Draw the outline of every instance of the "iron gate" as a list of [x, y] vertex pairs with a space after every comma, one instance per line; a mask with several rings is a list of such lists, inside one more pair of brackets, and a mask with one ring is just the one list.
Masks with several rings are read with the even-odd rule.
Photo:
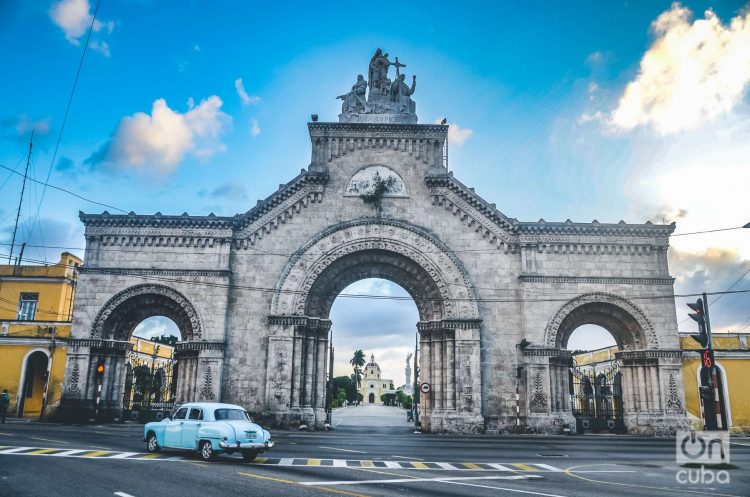
[[123, 404], [125, 419], [138, 420], [143, 422], [162, 419], [173, 409], [176, 391], [177, 361], [152, 358], [145, 358], [132, 351], [127, 362]]
[[618, 361], [574, 367], [570, 367], [570, 385], [572, 412], [576, 420], [577, 429], [580, 434], [586, 431], [598, 432], [605, 431], [616, 433], [625, 433], [625, 427], [623, 417], [622, 388], [622, 375]]

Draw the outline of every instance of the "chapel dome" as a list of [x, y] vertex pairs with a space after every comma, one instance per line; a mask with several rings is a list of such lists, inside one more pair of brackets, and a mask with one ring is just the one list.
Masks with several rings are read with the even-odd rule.
[[366, 364], [365, 368], [371, 368], [375, 369], [380, 370], [380, 368], [378, 364], [374, 361], [374, 354], [371, 354], [371, 358], [369, 363]]

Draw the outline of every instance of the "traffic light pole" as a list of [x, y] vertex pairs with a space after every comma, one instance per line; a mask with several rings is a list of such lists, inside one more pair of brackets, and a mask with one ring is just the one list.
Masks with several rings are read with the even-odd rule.
[[710, 322], [708, 301], [706, 293], [702, 293], [705, 311], [705, 324], [708, 341], [707, 345], [711, 360], [709, 375], [709, 386], [711, 397], [710, 401], [714, 407], [714, 413], [716, 418], [715, 422], [717, 427], [724, 430], [728, 428], [722, 424], [722, 413], [720, 400], [720, 396], [716, 364], [714, 352], [713, 341]]

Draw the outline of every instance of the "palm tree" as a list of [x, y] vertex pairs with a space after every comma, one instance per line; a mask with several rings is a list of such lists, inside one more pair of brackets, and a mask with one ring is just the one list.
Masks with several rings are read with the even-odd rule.
[[361, 385], [361, 367], [365, 365], [366, 361], [363, 351], [360, 349], [355, 351], [350, 363], [353, 367], [354, 371], [354, 379], [356, 382], [358, 389]]

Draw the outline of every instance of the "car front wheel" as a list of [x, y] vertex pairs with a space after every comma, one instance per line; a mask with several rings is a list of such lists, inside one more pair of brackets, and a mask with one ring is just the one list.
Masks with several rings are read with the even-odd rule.
[[161, 448], [158, 443], [157, 439], [154, 433], [149, 433], [146, 441], [147, 447], [147, 451], [151, 453], [156, 453], [160, 452]]
[[242, 450], [242, 456], [244, 461], [247, 462], [251, 462], [255, 460], [258, 455], [258, 451], [252, 450]]
[[206, 461], [210, 461], [215, 457], [215, 453], [212, 447], [211, 442], [207, 441], [203, 441], [200, 445], [199, 450], [199, 454], [202, 460]]

